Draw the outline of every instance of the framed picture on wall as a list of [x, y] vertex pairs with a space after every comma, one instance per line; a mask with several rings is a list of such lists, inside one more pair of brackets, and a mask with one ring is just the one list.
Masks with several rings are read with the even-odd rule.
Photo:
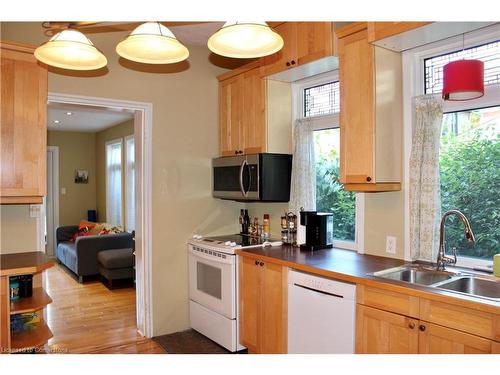
[[88, 182], [88, 171], [86, 170], [80, 169], [76, 169], [75, 174], [75, 183], [82, 183], [87, 184]]

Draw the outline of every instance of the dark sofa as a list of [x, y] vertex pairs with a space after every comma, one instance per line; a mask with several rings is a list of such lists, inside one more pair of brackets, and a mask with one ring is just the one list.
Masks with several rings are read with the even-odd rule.
[[57, 259], [77, 275], [79, 282], [83, 282], [83, 277], [99, 274], [99, 268], [97, 254], [102, 250], [112, 249], [133, 248], [133, 234], [126, 232], [115, 234], [84, 236], [77, 237], [75, 242], [71, 241], [72, 236], [79, 230], [77, 225], [58, 227], [56, 231], [56, 242], [57, 240], [56, 255]]

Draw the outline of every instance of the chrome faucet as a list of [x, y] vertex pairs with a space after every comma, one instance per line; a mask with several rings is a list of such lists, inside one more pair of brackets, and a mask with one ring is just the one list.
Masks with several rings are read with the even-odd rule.
[[440, 235], [439, 250], [437, 260], [437, 271], [444, 271], [447, 264], [456, 264], [457, 260], [457, 252], [456, 248], [453, 248], [453, 258], [449, 257], [445, 255], [445, 222], [447, 217], [452, 215], [456, 215], [461, 219], [464, 224], [464, 233], [467, 240], [471, 242], [475, 242], [475, 237], [470, 225], [469, 221], [465, 215], [461, 212], [457, 210], [450, 210], [445, 212], [441, 219], [440, 228]]

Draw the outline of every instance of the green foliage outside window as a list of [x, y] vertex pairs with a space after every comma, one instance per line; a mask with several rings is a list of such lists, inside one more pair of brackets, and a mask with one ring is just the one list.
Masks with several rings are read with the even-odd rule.
[[464, 240], [463, 225], [457, 218], [448, 218], [446, 226], [446, 247], [449, 254], [452, 247], [457, 247], [459, 256], [465, 256], [491, 260], [494, 254], [499, 253], [500, 229], [499, 195], [500, 177], [500, 144], [499, 140], [500, 122], [500, 108], [495, 109], [478, 110], [448, 114], [444, 116], [440, 155], [440, 169], [442, 213], [453, 208], [461, 211], [468, 217], [476, 238], [476, 244]]

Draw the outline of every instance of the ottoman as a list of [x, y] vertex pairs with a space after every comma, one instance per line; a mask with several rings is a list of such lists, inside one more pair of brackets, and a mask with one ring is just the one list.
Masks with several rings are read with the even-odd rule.
[[124, 248], [120, 249], [114, 249], [102, 250], [97, 254], [100, 275], [106, 279], [108, 283], [108, 288], [113, 289], [113, 281], [125, 279], [134, 279], [135, 275], [135, 258], [132, 248]]

